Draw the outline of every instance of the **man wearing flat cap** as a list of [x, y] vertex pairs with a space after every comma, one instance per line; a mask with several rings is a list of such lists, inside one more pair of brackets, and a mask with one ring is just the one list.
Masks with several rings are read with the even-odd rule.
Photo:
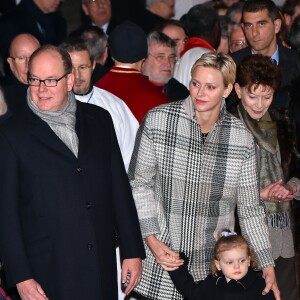
[[95, 85], [112, 93], [120, 98], [125, 102], [139, 122], [141, 122], [146, 113], [152, 108], [161, 104], [164, 104], [169, 102], [168, 98], [163, 94], [153, 85], [149, 82], [148, 78], [141, 73], [142, 64], [148, 55], [148, 51], [147, 38], [145, 32], [138, 26], [129, 22], [124, 22], [115, 28], [109, 37], [109, 47], [110, 53], [114, 62], [114, 65], [107, 74], [104, 75]]

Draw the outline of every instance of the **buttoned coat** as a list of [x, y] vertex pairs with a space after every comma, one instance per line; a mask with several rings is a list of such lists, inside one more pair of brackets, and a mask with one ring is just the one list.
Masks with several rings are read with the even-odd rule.
[[116, 235], [118, 236], [123, 258], [144, 257], [144, 251], [135, 206], [110, 116], [104, 109], [91, 105], [77, 102], [76, 121], [76, 130], [79, 140], [78, 159], [45, 123], [27, 107], [21, 114], [14, 116], [0, 127], [0, 163], [1, 167], [0, 190], [0, 250], [9, 287], [30, 278], [36, 279], [41, 285], [49, 299], [62, 300], [87, 299], [92, 300], [117, 299], [117, 279], [115, 261], [115, 251]]
[[[208, 275], [211, 261], [213, 257], [213, 249], [218, 233], [225, 228], [234, 229], [234, 212], [236, 206], [243, 235], [254, 249], [260, 267], [272, 266], [273, 262], [263, 203], [259, 201], [255, 146], [253, 137], [240, 121], [227, 112], [223, 101], [220, 116], [203, 143], [200, 126], [195, 117], [195, 112], [191, 96], [187, 99], [160, 106], [149, 111], [138, 130], [136, 142], [128, 172], [138, 213], [142, 234], [144, 238], [153, 234], [171, 249], [177, 252], [184, 252], [190, 259], [188, 268], [195, 281], [203, 280]], [[174, 286], [168, 274], [156, 261], [148, 246], [145, 247], [147, 256], [143, 263], [143, 274], [140, 284], [135, 288], [136, 292], [148, 298], [158, 300], [179, 300], [183, 299]]]

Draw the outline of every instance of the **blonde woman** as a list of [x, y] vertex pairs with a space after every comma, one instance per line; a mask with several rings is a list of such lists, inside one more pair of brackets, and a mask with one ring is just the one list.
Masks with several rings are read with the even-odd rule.
[[263, 206], [259, 199], [255, 149], [254, 139], [241, 121], [226, 112], [225, 99], [232, 90], [235, 79], [236, 65], [229, 56], [211, 52], [203, 54], [194, 64], [191, 71], [190, 96], [185, 100], [157, 107], [150, 111], [143, 121], [138, 132], [134, 151], [129, 169], [129, 175], [146, 249], [147, 257], [143, 262], [143, 275], [140, 283], [135, 289], [138, 299], [184, 299], [174, 287], [167, 271], [176, 270], [183, 262], [177, 253], [184, 252], [190, 259], [188, 268], [195, 281], [203, 280], [209, 273], [210, 263], [213, 257], [213, 249], [217, 235], [223, 228], [234, 229], [234, 211], [237, 206], [242, 232], [256, 253], [259, 266], [263, 271], [266, 281], [265, 294], [272, 288], [278, 300], [279, 295], [275, 279], [271, 249]]

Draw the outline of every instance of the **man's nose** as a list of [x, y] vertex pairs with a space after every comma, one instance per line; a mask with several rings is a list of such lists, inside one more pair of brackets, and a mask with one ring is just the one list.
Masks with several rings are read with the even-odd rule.
[[80, 73], [78, 68], [73, 67], [73, 73], [76, 79], [80, 78]]
[[39, 89], [40, 92], [42, 92], [46, 90], [47, 90], [47, 88], [44, 82], [40, 82]]
[[253, 25], [252, 28], [252, 34], [254, 37], [258, 35], [259, 35], [259, 31], [257, 27], [258, 26]]

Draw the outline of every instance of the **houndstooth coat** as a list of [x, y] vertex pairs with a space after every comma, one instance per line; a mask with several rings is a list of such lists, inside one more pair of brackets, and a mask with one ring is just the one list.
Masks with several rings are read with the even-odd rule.
[[[264, 205], [259, 201], [255, 148], [253, 137], [241, 122], [226, 111], [224, 103], [218, 120], [203, 143], [200, 127], [196, 120], [192, 101], [190, 97], [185, 100], [157, 107], [151, 110], [144, 119], [137, 134], [136, 142], [129, 170], [129, 176], [138, 213], [142, 233], [144, 238], [153, 234], [174, 251], [182, 251], [190, 258], [189, 265], [189, 270], [196, 281], [204, 279], [208, 274], [214, 246], [217, 235], [224, 228], [234, 229], [234, 211], [237, 204], [240, 225], [244, 236], [249, 241], [256, 253], [261, 268], [274, 265], [265, 217]], [[177, 291], [168, 275], [155, 260], [149, 248], [145, 245], [147, 257], [143, 262], [143, 273], [141, 283], [135, 288], [136, 292], [151, 299], [163, 300], [184, 299]]]

